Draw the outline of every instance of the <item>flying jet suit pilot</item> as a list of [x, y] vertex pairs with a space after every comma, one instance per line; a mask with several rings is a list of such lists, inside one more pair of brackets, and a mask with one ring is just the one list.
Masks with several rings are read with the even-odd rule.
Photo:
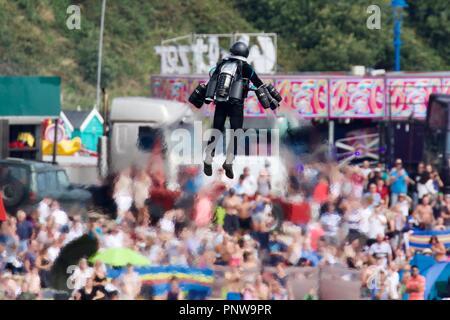
[[[232, 180], [234, 177], [232, 163], [237, 152], [237, 143], [236, 130], [243, 128], [244, 114], [244, 102], [250, 89], [250, 82], [258, 89], [254, 91], [263, 107], [275, 109], [281, 99], [277, 91], [270, 85], [265, 85], [248, 62], [249, 50], [248, 46], [242, 42], [235, 42], [230, 49], [230, 54], [220, 61], [210, 73], [210, 79], [207, 85], [202, 84], [198, 86], [190, 96], [189, 101], [199, 109], [205, 103], [215, 102], [215, 110], [212, 128], [220, 131], [223, 136], [225, 132], [225, 121], [228, 116], [230, 123], [230, 128], [233, 134], [227, 147], [226, 154], [226, 160], [222, 166], [225, 171], [226, 176]], [[218, 137], [213, 134], [209, 140], [205, 151], [206, 155], [204, 162], [204, 173], [208, 176], [212, 176], [212, 164]]]

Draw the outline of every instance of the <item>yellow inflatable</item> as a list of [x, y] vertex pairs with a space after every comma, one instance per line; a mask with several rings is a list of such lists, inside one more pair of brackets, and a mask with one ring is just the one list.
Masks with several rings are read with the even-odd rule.
[[[70, 140], [64, 140], [60, 141], [57, 145], [57, 155], [71, 156], [80, 151], [82, 146], [80, 137], [75, 137], [74, 139]], [[47, 140], [43, 140], [42, 143], [42, 151], [44, 155], [52, 155], [53, 153], [53, 142]]]

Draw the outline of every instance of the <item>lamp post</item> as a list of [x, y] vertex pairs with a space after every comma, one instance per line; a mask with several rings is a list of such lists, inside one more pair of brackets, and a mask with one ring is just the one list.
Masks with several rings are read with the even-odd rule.
[[102, 0], [101, 24], [100, 29], [99, 45], [98, 56], [98, 61], [97, 78], [97, 82], [96, 103], [96, 109], [98, 110], [100, 106], [101, 88], [101, 76], [102, 62], [103, 40], [104, 24], [105, 14], [106, 4], [106, 0]]
[[394, 46], [395, 62], [394, 71], [400, 71], [400, 60], [401, 38], [401, 27], [402, 23], [403, 9], [408, 6], [405, 0], [392, 0], [391, 5], [393, 9], [394, 27]]
[[[394, 31], [394, 38], [393, 42], [394, 46], [394, 71], [400, 71], [401, 69], [400, 59], [401, 59], [400, 51], [401, 47], [401, 27], [403, 15], [403, 9], [407, 7], [407, 3], [403, 0], [391, 0], [391, 6], [393, 11]], [[385, 140], [387, 145], [387, 150], [385, 150], [387, 153], [387, 164], [391, 167], [394, 160], [394, 151], [395, 141], [391, 111], [391, 107], [389, 103], [387, 131], [387, 136]]]

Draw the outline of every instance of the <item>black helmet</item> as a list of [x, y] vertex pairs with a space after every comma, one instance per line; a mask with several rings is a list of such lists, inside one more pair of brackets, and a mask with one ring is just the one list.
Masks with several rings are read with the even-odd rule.
[[230, 49], [230, 53], [236, 56], [239, 56], [247, 58], [249, 55], [249, 49], [247, 45], [245, 43], [238, 41], [232, 45]]

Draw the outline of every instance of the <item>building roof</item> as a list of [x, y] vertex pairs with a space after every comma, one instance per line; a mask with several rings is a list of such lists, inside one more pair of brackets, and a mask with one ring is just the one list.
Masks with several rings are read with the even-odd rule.
[[67, 110], [62, 111], [70, 122], [73, 127], [73, 128], [78, 129], [80, 128], [86, 118], [91, 112], [92, 111], [79, 111]]
[[80, 111], [66, 110], [61, 112], [61, 116], [64, 121], [68, 121], [67, 125], [69, 126], [71, 130], [80, 129], [80, 131], [84, 131], [91, 120], [96, 116], [102, 124], [104, 120], [98, 111], [94, 108], [89, 111]]

